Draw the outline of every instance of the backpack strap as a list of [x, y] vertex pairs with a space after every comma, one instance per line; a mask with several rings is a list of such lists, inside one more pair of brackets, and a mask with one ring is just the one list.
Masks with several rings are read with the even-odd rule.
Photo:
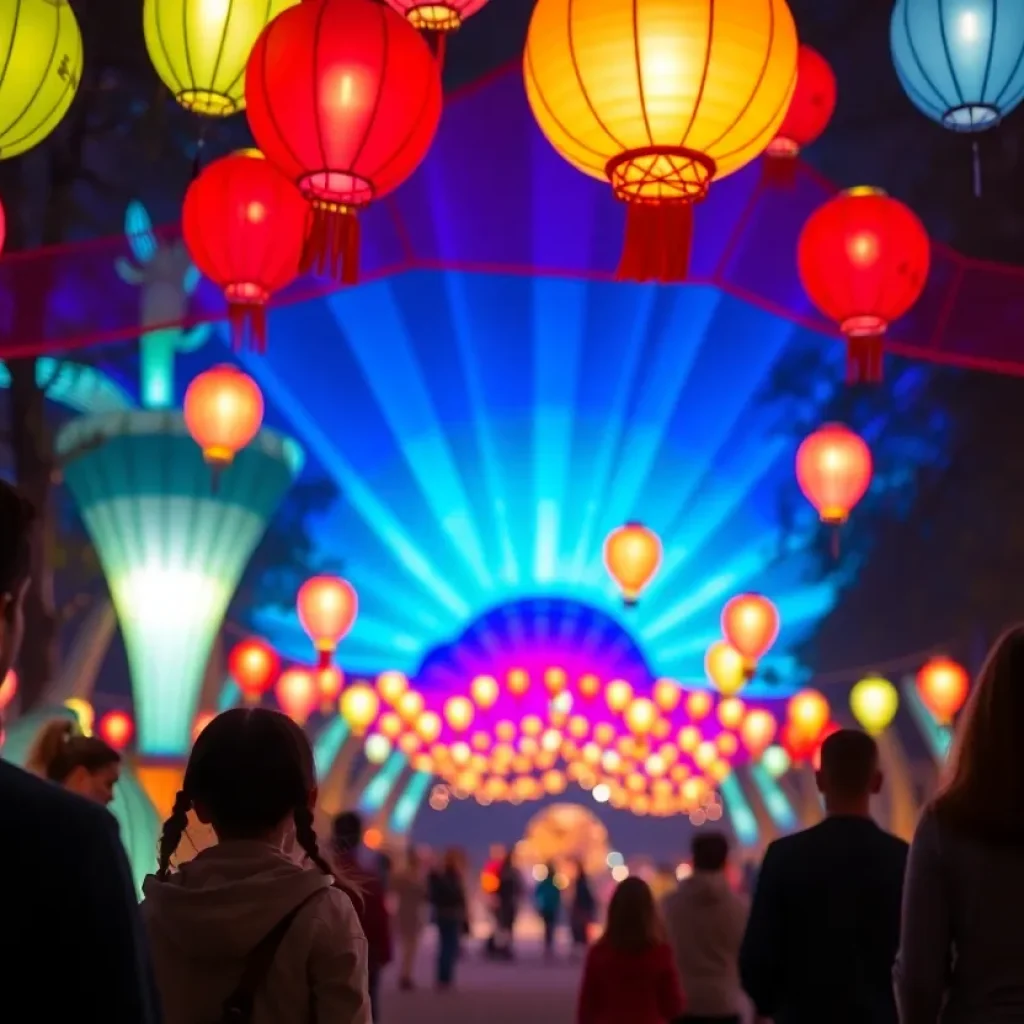
[[262, 938], [246, 957], [240, 981], [223, 1005], [222, 1024], [246, 1024], [251, 1018], [255, 996], [274, 960], [280, 945], [294, 920], [305, 905], [326, 890], [318, 888], [293, 908]]

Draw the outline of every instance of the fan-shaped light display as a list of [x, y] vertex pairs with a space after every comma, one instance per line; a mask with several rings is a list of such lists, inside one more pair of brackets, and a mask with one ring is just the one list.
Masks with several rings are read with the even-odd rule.
[[796, 81], [798, 44], [795, 25], [785, 0], [773, 0], [753, 5], [741, 0], [639, 0], [631, 5], [608, 0], [540, 0], [533, 9], [523, 62], [527, 96], [540, 129], [565, 161], [589, 176], [609, 181], [616, 197], [627, 204], [626, 240], [619, 272], [626, 280], [684, 280], [687, 270], [693, 204], [705, 197], [712, 182], [739, 169], [764, 151], [784, 118]]
[[896, 715], [899, 705], [899, 695], [895, 686], [883, 677], [872, 675], [860, 680], [853, 688], [850, 695], [850, 706], [854, 716], [860, 725], [871, 735], [880, 735], [889, 727]]
[[82, 37], [71, 6], [66, 0], [20, 0], [14, 3], [5, 3], [0, 10], [0, 52], [4, 55], [0, 71], [0, 159], [11, 158], [27, 151], [45, 140], [63, 119], [73, 101], [81, 80], [83, 65]]
[[297, 4], [299, 0], [145, 0], [143, 7], [143, 24], [146, 46], [158, 76], [181, 106], [196, 114], [220, 117], [236, 113], [244, 107], [244, 74], [247, 61], [258, 36], [267, 24], [282, 11]]
[[[919, 671], [916, 678], [916, 683], [922, 702], [940, 725], [949, 725], [966, 701], [970, 685], [968, 674], [963, 666], [947, 657], [935, 657], [926, 662]], [[0, 707], [2, 707], [2, 697], [0, 697]]]
[[264, 408], [262, 393], [252, 378], [229, 365], [222, 365], [200, 374], [189, 384], [184, 401], [184, 416], [188, 430], [201, 449], [207, 462], [216, 467], [229, 466], [237, 453], [254, 439], [262, 424]]

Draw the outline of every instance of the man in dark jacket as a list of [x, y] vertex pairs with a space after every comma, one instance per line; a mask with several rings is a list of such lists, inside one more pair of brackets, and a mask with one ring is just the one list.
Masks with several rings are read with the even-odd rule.
[[783, 1024], [897, 1024], [890, 973], [898, 946], [903, 880], [908, 844], [879, 828], [870, 817], [870, 797], [879, 792], [882, 783], [877, 746], [867, 734], [852, 730], [842, 730], [829, 737], [822, 746], [818, 785], [825, 799], [826, 818], [820, 825], [770, 844], [763, 862], [740, 957], [741, 979], [759, 1014]]
[[[114, 818], [104, 809], [0, 760], [0, 877], [5, 883], [0, 915], [0, 1019], [15, 1021], [30, 1015], [44, 1021], [102, 1021], [106, 1024], [156, 1024], [160, 1017], [131, 874]], [[0, 679], [4, 678], [17, 656], [23, 629], [22, 605], [29, 578], [35, 516], [30, 505], [8, 484], [0, 480]]]

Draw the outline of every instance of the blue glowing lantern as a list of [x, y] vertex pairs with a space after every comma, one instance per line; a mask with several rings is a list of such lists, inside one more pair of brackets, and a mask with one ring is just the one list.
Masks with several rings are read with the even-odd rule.
[[[1024, 99], [1024, 5], [1018, 0], [896, 0], [891, 22], [891, 47], [895, 68], [906, 94], [923, 113], [952, 131], [975, 134], [993, 127]], [[975, 191], [980, 190], [975, 147]]]

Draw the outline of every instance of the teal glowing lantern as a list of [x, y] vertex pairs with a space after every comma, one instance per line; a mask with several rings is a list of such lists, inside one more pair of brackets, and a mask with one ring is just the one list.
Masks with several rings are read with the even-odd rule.
[[[897, 0], [892, 14], [890, 38], [895, 70], [906, 93], [917, 108], [944, 127], [957, 132], [976, 133], [993, 127], [1024, 99], [1024, 4], [1014, 0]], [[977, 161], [975, 183], [978, 191]]]

